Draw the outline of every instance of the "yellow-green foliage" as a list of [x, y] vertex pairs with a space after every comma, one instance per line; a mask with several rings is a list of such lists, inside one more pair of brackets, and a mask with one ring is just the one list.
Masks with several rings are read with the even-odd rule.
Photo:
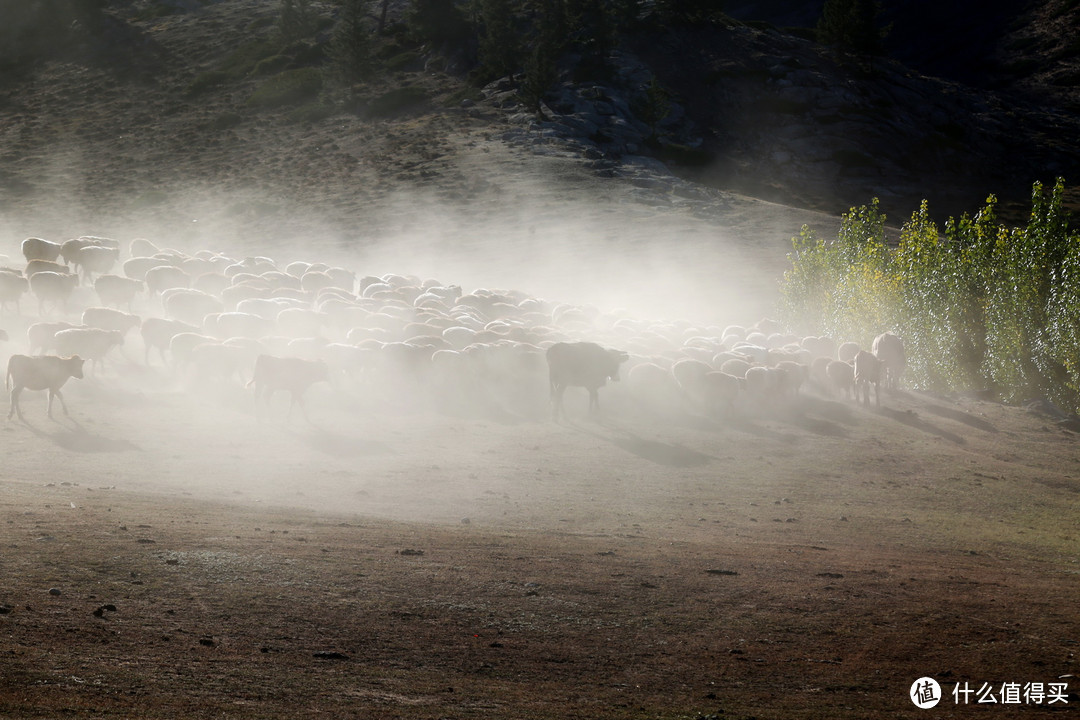
[[807, 227], [793, 242], [792, 267], [784, 276], [779, 313], [792, 328], [868, 345], [875, 334], [891, 329], [904, 337], [909, 357], [909, 378], [918, 387], [937, 389], [988, 390], [1011, 402], [1044, 395], [1072, 410], [1080, 404], [1080, 235], [1070, 229], [1062, 204], [1064, 184], [1060, 178], [1048, 194], [1038, 182], [1033, 187], [1031, 217], [1026, 227], [1008, 227], [998, 221], [993, 195], [977, 214], [948, 220], [942, 233], [930, 217], [925, 201], [902, 228], [897, 246], [890, 249], [884, 237], [884, 219], [876, 201], [845, 214], [839, 236], [830, 242], [816, 237]]

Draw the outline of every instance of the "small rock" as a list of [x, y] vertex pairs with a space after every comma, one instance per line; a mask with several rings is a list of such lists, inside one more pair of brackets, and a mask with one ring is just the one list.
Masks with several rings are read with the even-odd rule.
[[329, 660], [349, 660], [350, 658], [346, 655], [342, 653], [333, 651], [317, 651], [312, 654], [316, 659]]
[[727, 576], [732, 576], [739, 575], [737, 571], [722, 569], [710, 569], [706, 571], [709, 574]]
[[59, 596], [63, 593], [62, 592], [59, 588], [54, 587], [49, 589], [49, 594], [53, 596]]
[[210, 647], [214, 647], [216, 643], [211, 637], [204, 637], [199, 639], [199, 644], [203, 646]]
[[398, 551], [398, 554], [404, 556], [424, 556], [424, 550], [412, 549], [407, 548], [402, 550]]

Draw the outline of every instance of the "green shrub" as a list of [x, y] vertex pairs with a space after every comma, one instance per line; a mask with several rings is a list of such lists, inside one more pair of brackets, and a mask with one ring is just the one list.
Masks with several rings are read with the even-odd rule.
[[1044, 396], [1070, 411], [1080, 409], [1080, 233], [1071, 229], [1063, 206], [1064, 184], [1060, 179], [1048, 193], [1039, 182], [1033, 186], [1031, 216], [1025, 227], [1010, 227], [998, 221], [993, 195], [976, 215], [949, 219], [942, 232], [932, 220], [925, 201], [902, 228], [895, 250], [885, 243], [884, 217], [878, 213], [876, 200], [868, 207], [853, 209], [844, 216], [839, 237], [832, 242], [817, 238], [808, 228], [793, 242], [792, 267], [784, 276], [779, 311], [792, 329], [854, 340], [867, 347], [874, 335], [885, 330], [896, 330], [907, 343], [910, 378], [917, 388], [988, 391], [1009, 402]]
[[246, 103], [251, 107], [270, 108], [299, 103], [312, 99], [321, 92], [323, 80], [320, 71], [314, 68], [303, 68], [283, 72], [270, 78], [260, 85]]

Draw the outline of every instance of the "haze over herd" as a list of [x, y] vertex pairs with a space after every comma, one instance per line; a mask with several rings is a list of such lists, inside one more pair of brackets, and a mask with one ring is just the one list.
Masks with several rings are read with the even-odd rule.
[[[182, 387], [238, 401], [240, 389], [252, 388], [248, 411], [262, 417], [279, 389], [289, 394], [288, 416], [296, 406], [307, 416], [304, 398], [310, 386], [320, 382], [382, 407], [482, 416], [494, 414], [533, 420], [565, 412], [562, 395], [568, 386], [589, 390], [588, 412], [599, 413], [598, 389], [626, 377], [620, 401], [638, 412], [684, 410], [726, 420], [784, 404], [806, 389], [827, 397], [870, 400], [870, 387], [896, 389], [905, 364], [902, 339], [886, 333], [865, 351], [854, 343], [788, 334], [773, 320], [722, 327], [680, 319], [644, 319], [623, 311], [562, 303], [507, 288], [464, 288], [432, 278], [395, 274], [364, 276], [352, 269], [303, 259], [280, 262], [265, 256], [232, 257], [206, 248], [188, 254], [139, 238], [124, 244], [109, 238], [83, 236], [59, 242], [30, 237], [20, 243], [24, 261], [0, 269], [0, 294], [7, 336], [10, 415], [23, 416], [17, 399], [23, 390], [48, 390], [49, 417], [54, 393], [66, 407], [60, 389], [68, 378], [97, 378], [123, 375], [126, 362], [155, 368], [162, 388]], [[42, 354], [75, 359], [66, 365], [32, 360]], [[569, 417], [581, 415], [573, 405]]]

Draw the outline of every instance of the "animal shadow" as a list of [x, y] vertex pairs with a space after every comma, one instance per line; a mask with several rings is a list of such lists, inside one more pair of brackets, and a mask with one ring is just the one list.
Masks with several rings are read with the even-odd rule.
[[576, 429], [598, 439], [608, 442], [633, 455], [660, 465], [685, 468], [705, 466], [714, 458], [706, 454], [685, 447], [681, 445], [646, 439], [630, 431], [610, 425], [605, 426], [611, 430], [611, 434], [600, 433], [581, 426], [570, 424]]
[[51, 440], [60, 448], [73, 452], [85, 453], [118, 452], [142, 449], [130, 441], [122, 438], [112, 438], [87, 431], [84, 427], [72, 418], [68, 418], [71, 427], [62, 425], [54, 432], [49, 432], [40, 428], [25, 420], [22, 422], [29, 430], [39, 437]]

